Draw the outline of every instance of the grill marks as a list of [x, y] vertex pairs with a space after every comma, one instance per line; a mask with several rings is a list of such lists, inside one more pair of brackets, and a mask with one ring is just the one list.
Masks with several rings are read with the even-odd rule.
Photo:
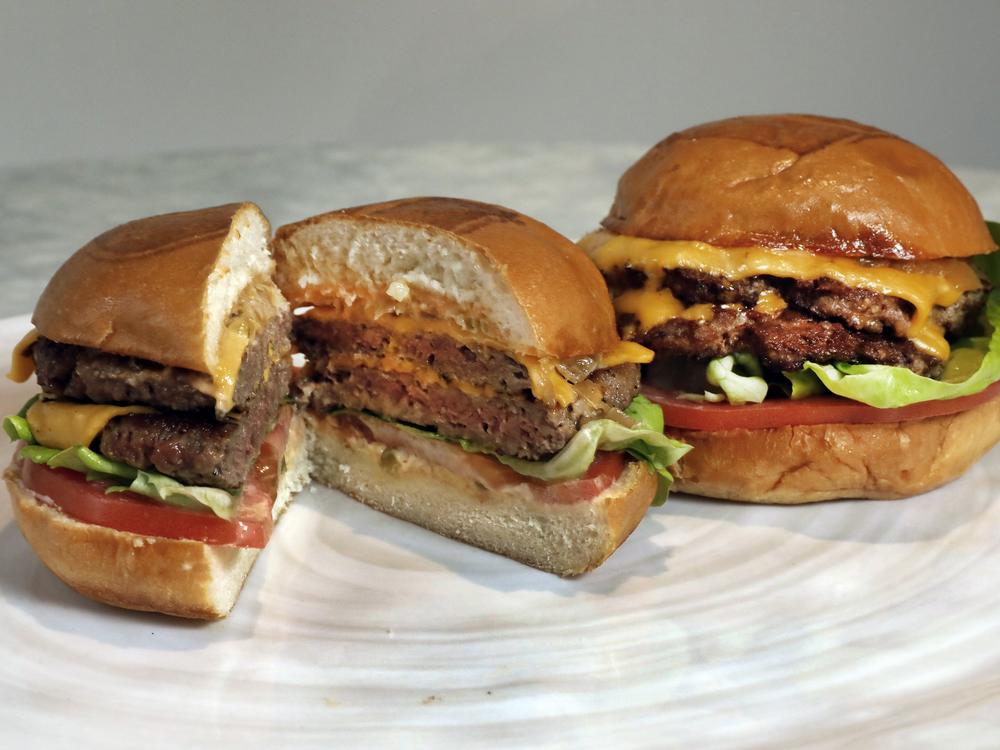
[[[397, 420], [437, 429], [441, 435], [470, 440], [504, 454], [530, 459], [542, 458], [560, 450], [583, 422], [600, 414], [602, 409], [579, 400], [567, 408], [552, 407], [534, 398], [526, 368], [501, 351], [485, 347], [469, 347], [441, 334], [414, 332], [403, 335], [377, 325], [305, 317], [295, 320], [297, 343], [313, 365], [313, 379], [302, 385], [302, 391], [315, 409], [347, 408], [368, 411]], [[638, 366], [625, 365], [596, 372], [590, 379], [609, 407], [625, 408], [638, 390]]]
[[[823, 363], [846, 361], [904, 366], [920, 374], [935, 374], [943, 363], [918, 349], [905, 335], [914, 311], [910, 302], [868, 290], [848, 286], [829, 278], [806, 281], [760, 276], [736, 281], [687, 269], [666, 269], [661, 285], [686, 305], [713, 304], [712, 320], [694, 321], [675, 319], [643, 332], [630, 315], [621, 315], [619, 321], [627, 336], [664, 354], [703, 358], [721, 356], [738, 351], [754, 353], [771, 369], [797, 369], [807, 360]], [[969, 291], [953, 306], [934, 309], [933, 318], [951, 336], [959, 335], [975, 320], [984, 303], [986, 290]], [[613, 293], [641, 287], [647, 279], [641, 270], [621, 268], [606, 275]], [[752, 310], [766, 292], [778, 294], [789, 308], [774, 315]]]

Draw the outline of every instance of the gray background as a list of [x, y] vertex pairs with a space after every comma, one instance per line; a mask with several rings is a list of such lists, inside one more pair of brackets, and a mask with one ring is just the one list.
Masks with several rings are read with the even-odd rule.
[[1000, 167], [996, 130], [1000, 120], [1000, 2], [860, 1], [666, 2], [559, 1], [467, 2], [438, 0], [367, 2], [15, 2], [0, 0], [0, 165], [229, 147], [318, 143], [393, 145], [436, 141], [549, 142], [554, 140], [651, 143], [674, 129], [727, 115], [773, 111], [808, 111], [852, 117], [895, 131], [931, 149], [953, 164]]

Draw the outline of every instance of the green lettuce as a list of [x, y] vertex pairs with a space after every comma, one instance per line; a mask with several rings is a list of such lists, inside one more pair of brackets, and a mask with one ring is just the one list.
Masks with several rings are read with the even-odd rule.
[[[838, 396], [879, 408], [897, 408], [926, 401], [951, 399], [976, 394], [1000, 380], [1000, 251], [975, 257], [972, 264], [990, 281], [994, 288], [987, 298], [984, 317], [985, 335], [956, 341], [939, 380], [922, 376], [906, 368], [886, 365], [837, 363], [824, 365], [806, 361], [802, 369], [783, 373], [790, 385], [790, 398], [799, 399], [828, 392]], [[755, 400], [747, 396], [755, 393], [751, 376], [757, 374], [750, 368], [752, 357], [730, 363], [723, 357], [708, 363], [707, 380], [722, 389], [726, 399], [737, 405]], [[1000, 223], [986, 222], [995, 243], [1000, 244]], [[744, 369], [744, 375], [733, 371], [741, 365]]]
[[239, 504], [239, 495], [214, 487], [190, 486], [156, 472], [143, 471], [124, 463], [110, 459], [84, 446], [79, 445], [64, 449], [53, 448], [37, 444], [24, 415], [35, 399], [31, 399], [19, 413], [3, 418], [3, 428], [12, 441], [22, 440], [25, 444], [18, 455], [23, 459], [54, 468], [68, 469], [84, 474], [88, 481], [99, 481], [112, 483], [105, 492], [133, 492], [163, 504], [192, 509], [209, 509], [218, 517], [228, 520], [232, 519]]
[[[920, 376], [907, 368], [881, 365], [847, 364], [821, 365], [809, 362], [805, 363], [804, 369], [816, 376], [826, 389], [834, 394], [880, 408], [895, 408], [930, 400], [943, 400], [976, 394], [1000, 379], [1000, 289], [989, 294], [986, 305], [986, 318], [993, 330], [985, 352], [979, 360], [979, 365], [963, 380], [952, 382]], [[969, 356], [965, 352], [970, 349], [981, 351], [981, 345], [973, 339], [968, 347], [956, 348], [950, 361]]]
[[742, 405], [748, 403], [761, 403], [767, 395], [769, 386], [763, 377], [763, 371], [756, 357], [749, 354], [737, 353], [711, 360], [708, 365], [706, 375], [708, 382], [722, 390], [726, 400], [735, 405]]
[[664, 435], [662, 410], [643, 396], [637, 396], [624, 412], [637, 423], [631, 428], [610, 419], [599, 419], [586, 423], [556, 455], [544, 461], [533, 461], [502, 455], [469, 440], [448, 438], [433, 431], [397, 422], [392, 423], [414, 434], [455, 443], [468, 452], [487, 454], [522, 475], [549, 482], [572, 480], [584, 475], [592, 463], [598, 450], [623, 451], [642, 461], [657, 475], [660, 484], [653, 505], [663, 505], [673, 479], [668, 469], [690, 450], [691, 446]]

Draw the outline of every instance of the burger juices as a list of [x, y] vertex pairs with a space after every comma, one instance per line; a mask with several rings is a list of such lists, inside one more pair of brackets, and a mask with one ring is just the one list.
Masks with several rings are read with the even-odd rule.
[[[667, 423], [723, 431], [725, 419], [697, 420], [676, 397], [691, 403], [744, 405], [828, 395], [885, 410], [979, 394], [1000, 378], [1000, 348], [995, 331], [1000, 321], [1000, 298], [989, 292], [996, 281], [996, 242], [971, 195], [941, 162], [920, 148], [876, 128], [844, 120], [800, 115], [739, 117], [698, 126], [667, 137], [624, 173], [603, 228], [580, 240], [608, 280], [623, 336], [655, 350], [657, 359], [644, 373], [647, 386], [663, 389], [674, 397], [665, 410]], [[827, 496], [894, 495], [892, 487], [853, 487], [830, 487]], [[721, 494], [736, 499], [750, 491], [732, 486]], [[788, 411], [789, 425], [804, 417]], [[765, 487], [756, 499], [770, 499]]]

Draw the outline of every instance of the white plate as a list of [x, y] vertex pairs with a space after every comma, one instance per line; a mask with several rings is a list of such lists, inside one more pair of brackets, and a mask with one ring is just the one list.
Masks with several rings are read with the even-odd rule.
[[[6, 503], [0, 513], [0, 747], [181, 747], [400, 746], [721, 747], [930, 746], [997, 747], [1000, 694], [1000, 451], [994, 450], [962, 479], [941, 490], [903, 502], [845, 502], [793, 508], [740, 506], [676, 497], [649, 515], [619, 552], [599, 570], [577, 581], [562, 580], [386, 517], [325, 489], [304, 492], [282, 521], [229, 620], [205, 625], [116, 610], [89, 602], [65, 587], [38, 562], [13, 524]], [[0, 385], [0, 412], [16, 411], [33, 387]], [[7, 351], [27, 327], [26, 317], [0, 321], [0, 351]]]

